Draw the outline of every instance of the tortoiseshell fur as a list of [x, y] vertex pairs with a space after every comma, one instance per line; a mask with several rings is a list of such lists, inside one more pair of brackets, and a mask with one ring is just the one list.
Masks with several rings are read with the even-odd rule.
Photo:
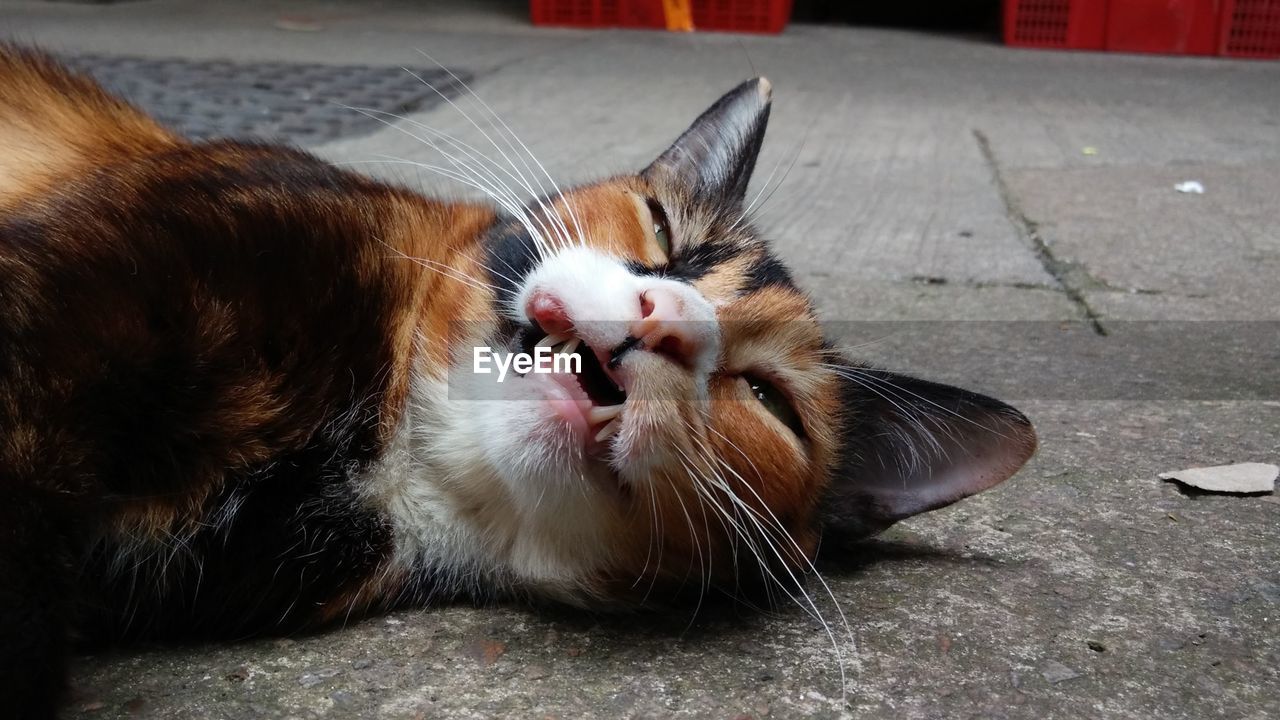
[[[581, 187], [531, 205], [516, 217], [481, 204], [445, 203], [340, 170], [296, 149], [230, 141], [188, 143], [39, 53], [0, 45], [0, 706], [26, 717], [51, 717], [63, 682], [63, 657], [76, 641], [240, 637], [320, 626], [406, 603], [529, 597], [616, 608], [662, 603], [690, 590], [690, 572], [709, 574], [691, 589], [733, 592], [803, 572], [823, 537], [862, 538], [907, 515], [939, 507], [1008, 478], [1034, 450], [1034, 433], [1019, 413], [989, 398], [857, 366], [839, 357], [822, 335], [809, 301], [743, 215], [742, 201], [768, 117], [769, 84], [753, 80], [726, 96], [646, 171]], [[501, 403], [479, 408], [449, 397], [450, 370], [471, 346], [517, 347], [540, 322], [523, 316], [530, 294], [599, 266], [638, 291], [642, 315], [649, 292], [670, 292], [685, 313], [715, 312], [700, 351], [636, 339], [594, 351], [622, 361], [626, 420], [603, 459], [570, 453], [590, 487], [528, 502], [521, 493], [545, 471], [510, 469], [552, 446], [549, 426], [485, 451], [504, 419]], [[731, 563], [753, 540], [734, 533], [701, 499], [732, 497], [734, 512], [756, 513], [786, 543], [757, 563]], [[755, 402], [743, 378], [757, 372], [771, 376], [804, 425], [798, 435]], [[676, 238], [668, 252], [656, 246], [652, 204], [663, 206]], [[556, 224], [564, 230], [549, 260], [534, 234]], [[979, 434], [950, 417], [999, 431]], [[698, 489], [705, 473], [719, 484]]]

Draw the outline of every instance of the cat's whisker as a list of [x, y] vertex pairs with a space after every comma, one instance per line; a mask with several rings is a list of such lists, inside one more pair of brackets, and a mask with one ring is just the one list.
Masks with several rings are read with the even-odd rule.
[[[744, 515], [758, 531], [759, 537], [767, 543], [771, 551], [786, 568], [787, 562], [771, 539], [773, 531], [762, 524], [755, 511], [748, 506], [734, 493], [721, 473], [712, 466], [711, 471], [715, 476], [716, 486], [735, 504], [735, 514], [740, 509], [745, 511]], [[805, 594], [807, 603], [800, 603], [781, 582], [770, 568], [768, 562], [755, 544], [750, 539], [751, 535], [744, 535], [755, 555], [762, 571], [811, 617], [825, 625], [825, 621], [795, 576], [788, 571], [793, 584]], [[723, 465], [723, 462], [694, 435], [695, 440], [705, 456]], [[779, 526], [782, 533], [790, 539], [789, 534]]]
[[379, 238], [374, 239], [386, 247], [398, 257], [435, 271], [477, 289], [487, 289], [496, 293], [500, 290], [493, 285], [474, 278], [446, 264], [426, 259], [408, 255], [393, 247]]
[[[334, 164], [339, 165], [369, 164], [374, 163], [409, 165], [432, 172], [476, 189], [492, 199], [521, 223], [534, 241], [540, 258], [545, 258], [547, 254], [546, 245], [539, 230], [532, 225], [532, 221], [522, 205], [511, 195], [475, 179], [471, 176], [456, 170], [410, 160], [386, 156], [385, 159], [365, 161], [349, 161]], [[417, 136], [381, 119], [376, 118], [381, 122], [397, 129], [417, 139]]]
[[[798, 161], [810, 135], [817, 123], [816, 117], [809, 122], [800, 140], [790, 163], [782, 176], [759, 204], [759, 209], [763, 209], [764, 207], [786, 180]], [[738, 221], [748, 217], [761, 195], [768, 186], [768, 179], [765, 184]], [[735, 222], [733, 227], [737, 226], [739, 222]], [[771, 171], [770, 179], [773, 173]]]
[[[366, 114], [375, 113], [391, 117], [420, 129], [449, 144], [467, 157], [469, 162], [464, 163], [451, 154], [446, 152], [434, 141], [411, 135], [448, 159], [457, 167], [465, 166], [475, 176], [482, 177], [502, 189], [512, 205], [520, 208], [519, 213], [526, 215], [523, 203], [507, 183], [498, 176], [498, 172], [504, 174], [530, 195], [535, 195], [534, 191], [522, 177], [518, 177], [505, 167], [471, 145], [433, 127], [404, 116], [374, 109], [358, 108], [349, 108]], [[534, 217], [548, 235], [553, 235], [541, 217]], [[562, 223], [553, 229], [559, 234], [564, 229]]]
[[[446, 154], [438, 149], [436, 140], [429, 140], [403, 130], [403, 128], [383, 118], [383, 116], [424, 131], [445, 142], [466, 156], [473, 166], [484, 170], [488, 179], [498, 180], [495, 170], [515, 179], [503, 166], [465, 142], [447, 133], [406, 116], [376, 108], [364, 107], [335, 103], [338, 107], [359, 113], [393, 128], [398, 129], [413, 138], [444, 154]], [[502, 182], [503, 189], [510, 190], [510, 186]]]
[[402, 254], [398, 257], [408, 260], [425, 268], [430, 269], [477, 289], [486, 289], [497, 292], [498, 288], [488, 283], [476, 280], [468, 276], [455, 271], [448, 265], [425, 259]]
[[[533, 228], [533, 221], [523, 204], [509, 187], [492, 173], [461, 160], [444, 150], [434, 141], [420, 136], [406, 129], [399, 124], [388, 121], [383, 116], [391, 117], [402, 122], [412, 123], [416, 122], [394, 113], [348, 106], [342, 106], [360, 113], [412, 138], [433, 149], [457, 168], [458, 174], [467, 178], [466, 183], [478, 188], [505, 208], [514, 216], [518, 218], [530, 233], [539, 249], [540, 256], [545, 258], [547, 254], [543, 235]], [[548, 229], [540, 218], [536, 218], [545, 233]]]
[[[550, 216], [556, 221], [560, 220], [557, 214], [549, 210], [539, 194], [534, 191], [531, 184], [527, 180], [511, 158], [485, 130], [475, 121], [473, 117], [453, 101], [454, 100], [417, 73], [407, 67], [402, 69], [430, 89], [472, 125], [498, 152], [521, 180], [521, 183], [543, 209], [544, 213]], [[476, 97], [475, 93], [453, 72], [419, 50], [418, 51], [449, 74], [455, 81], [468, 90], [472, 97]], [[567, 240], [567, 230], [560, 221], [563, 234], [559, 240]], [[514, 154], [515, 151], [506, 137], [502, 136]], [[497, 129], [491, 122], [490, 126], [496, 133]], [[563, 246], [558, 240], [555, 244]], [[529, 171], [528, 165], [524, 163]]]
[[[798, 151], [783, 174], [770, 189], [766, 183], [757, 196], [748, 207], [733, 224], [729, 230], [731, 231], [744, 221], [748, 221], [756, 217], [751, 213], [761, 211], [775, 193], [780, 189], [794, 167], [799, 158]], [[759, 207], [757, 207], [757, 201], [767, 189], [767, 192], [759, 202]]]
[[[877, 345], [885, 341], [898, 335], [900, 331], [895, 330], [886, 334], [852, 345], [833, 345], [824, 350], [823, 354], [838, 360], [847, 357], [856, 355], [858, 351]], [[830, 367], [829, 363], [823, 363], [823, 365]]]
[[781, 166], [782, 162], [781, 157], [774, 165], [761, 187], [751, 201], [741, 213], [738, 218], [726, 231], [727, 234], [735, 229], [745, 220], [749, 217], [758, 200], [762, 197], [764, 193], [769, 187], [777, 171]]
[[[447, 143], [462, 153], [478, 167], [486, 171], [492, 179], [502, 183], [509, 191], [511, 187], [497, 177], [497, 173], [501, 173], [511, 179], [527, 192], [533, 192], [522, 179], [513, 174], [509, 169], [472, 145], [450, 134], [411, 118], [386, 111], [384, 114], [416, 127]], [[368, 112], [384, 112], [369, 108]]]
[[[693, 466], [693, 460], [677, 445], [676, 450], [683, 457], [682, 463], [691, 481], [696, 493], [706, 498], [709, 503], [719, 514], [728, 520], [729, 525], [725, 525], [725, 519], [717, 518], [726, 534], [731, 537], [740, 537], [746, 540], [750, 547], [751, 541], [745, 534], [742, 526], [727, 514], [722, 505], [715, 500], [710, 489], [703, 485], [704, 480], [708, 482], [703, 472], [696, 470]], [[737, 548], [736, 543], [731, 543], [730, 547], [735, 579], [739, 568]], [[753, 546], [751, 548], [759, 561], [760, 555]]]
[[534, 513], [539, 509], [549, 487], [549, 484], [543, 484], [543, 485], [535, 502], [533, 507]]
[[[690, 538], [694, 544], [701, 571], [702, 588], [703, 592], [699, 594], [698, 604], [694, 611], [695, 616], [700, 608], [707, 582], [705, 573], [706, 567], [706, 561], [703, 556], [701, 542], [694, 531], [694, 524], [682, 497], [678, 491], [674, 495], [686, 520], [686, 527], [690, 534]], [[693, 572], [693, 566], [691, 561], [681, 585], [687, 584], [689, 575]]]
[[[707, 559], [703, 572], [703, 581], [697, 602], [691, 614], [689, 623], [686, 627], [686, 631], [691, 628], [699, 613], [704, 599], [708, 594], [714, 578], [714, 570], [713, 566], [715, 554], [707, 512], [707, 501], [697, 482], [692, 484], [695, 491], [694, 498], [698, 500], [700, 513], [704, 526], [703, 530], [707, 545]], [[713, 500], [710, 504], [714, 507], [718, 507]], [[695, 530], [690, 526], [691, 533]], [[725, 528], [726, 534], [729, 529]]]
[[[852, 649], [856, 672], [860, 672], [860, 664], [857, 654], [857, 645], [850, 625], [839, 601], [828, 583], [808, 556], [785, 528], [769, 506], [749, 482], [744, 479], [737, 471], [722, 458], [707, 449], [709, 457], [713, 458], [726, 470], [735, 476], [743, 487], [750, 491], [768, 515], [770, 524], [779, 530], [783, 538], [789, 541], [795, 552], [817, 579], [838, 613], [840, 621]], [[847, 681], [844, 659], [834, 633], [828, 624], [822, 620], [824, 626], [838, 659], [841, 676], [842, 692], [847, 692]], [[755, 469], [754, 464], [743, 450], [729, 438], [713, 428], [709, 428], [738, 453]], [[743, 509], [754, 519], [762, 521], [763, 517], [755, 518], [760, 514], [743, 502]], [[814, 600], [802, 589], [815, 613], [820, 613]], [[736, 494], [729, 492], [729, 496], [740, 502]], [[787, 568], [785, 560], [782, 567]]]
[[386, 118], [391, 118], [402, 123], [422, 127], [430, 132], [436, 132], [430, 128], [398, 114], [371, 108], [341, 105], [339, 106], [361, 114], [420, 142], [433, 149], [452, 164], [460, 176], [467, 178], [466, 183], [475, 186], [483, 185], [482, 189], [490, 196], [503, 198], [505, 203], [510, 203], [517, 207], [521, 206], [520, 201], [506, 184], [489, 171], [472, 163], [460, 160], [454, 155], [442, 149], [436, 141], [425, 138]]
[[[459, 276], [459, 279], [466, 278], [473, 287], [482, 287], [492, 290], [495, 294], [500, 292], [500, 288], [454, 266], [441, 262], [410, 255], [389, 245], [380, 239], [377, 240], [394, 252], [397, 258], [409, 260], [420, 264], [429, 263], [433, 269], [437, 269], [443, 272], [451, 272]], [[513, 279], [484, 263], [477, 263], [484, 271], [513, 284], [516, 283]]]
[[[453, 97], [444, 92], [435, 85], [410, 68], [402, 67], [401, 69], [433, 92], [476, 129], [503, 158], [514, 173], [507, 172], [520, 186], [532, 195], [536, 194], [532, 186], [507, 154], [479, 124], [473, 119], [472, 115], [454, 101]], [[460, 85], [466, 86], [461, 80], [447, 68], [439, 66], [447, 73]], [[497, 132], [496, 128], [490, 122], [490, 128]]]
[[[869, 376], [860, 376], [838, 372], [836, 373], [872, 392], [893, 406], [905, 421], [915, 428], [919, 439], [929, 444], [935, 452], [943, 452], [942, 446], [931, 431], [923, 424], [918, 413], [900, 403], [901, 396], [893, 397], [869, 382]], [[894, 444], [910, 453], [906, 460], [905, 469], [912, 473], [922, 467], [925, 461], [916, 442], [903, 431], [899, 431], [901, 441]], [[906, 483], [906, 473], [902, 481]]]
[[904, 393], [916, 399], [932, 406], [985, 431], [1005, 439], [1011, 439], [996, 429], [976, 421], [919, 394], [902, 387], [895, 383], [856, 367], [837, 367], [838, 370], [847, 373], [855, 373], [884, 387], [890, 388], [894, 391]]
[[510, 206], [507, 198], [493, 193], [490, 189], [472, 180], [471, 177], [450, 169], [435, 165], [388, 156], [384, 159], [372, 160], [344, 161], [334, 162], [334, 166], [342, 166], [368, 164], [387, 164], [392, 165], [399, 164], [413, 166], [439, 175], [476, 189], [492, 199], [505, 209], [514, 214], [520, 211]]
[[[782, 584], [767, 564], [762, 564], [762, 568], [778, 587], [795, 603], [818, 621], [830, 641], [841, 677], [842, 695], [848, 692], [845, 657], [831, 625], [823, 614], [814, 597], [807, 592], [802, 581], [790, 570], [790, 566], [781, 549], [774, 541], [775, 534], [762, 522], [763, 518], [739, 498], [731, 494], [735, 502], [743, 508], [746, 516], [757, 528], [760, 536], [780, 562], [782, 567], [800, 594], [803, 602], [796, 598], [787, 587]], [[803, 559], [811, 572], [823, 587], [836, 610], [856, 658], [856, 642], [838, 600], [821, 574], [785, 530], [778, 526], [778, 542], [789, 541], [794, 549], [794, 555]], [[771, 524], [778, 525], [775, 519]]]
[[[754, 554], [761, 569], [780, 587], [783, 586], [769, 568], [759, 548], [752, 538], [752, 534], [746, 532], [742, 525], [730, 518], [730, 520], [739, 531], [739, 536], [747, 543], [748, 547]], [[734, 504], [734, 515], [740, 516], [739, 506], [743, 506], [740, 500], [732, 491], [717, 470], [712, 466], [706, 469], [716, 476], [715, 484]], [[697, 436], [691, 424], [685, 421], [686, 428], [691, 432], [690, 436], [707, 457], [714, 457]], [[764, 529], [749, 513], [746, 518], [752, 522], [763, 533]], [[710, 484], [712, 479], [706, 477], [704, 472], [697, 475]], [[677, 448], [683, 456], [685, 454]]]
[[[709, 548], [713, 545], [706, 511], [708, 505], [716, 511], [715, 517], [727, 538], [741, 537], [742, 528], [732, 519], [715, 498], [710, 488], [703, 485], [701, 480], [705, 475], [691, 466], [690, 461], [682, 461], [687, 475], [693, 481], [692, 486], [701, 508], [704, 522], [704, 529]], [[738, 561], [737, 544], [730, 541], [731, 562], [733, 570], [733, 577], [737, 579], [740, 566]], [[703, 601], [700, 596], [698, 605], [690, 619], [690, 626], [694, 621]], [[702, 595], [706, 595], [710, 588], [704, 584]], [[684, 452], [677, 445], [676, 450], [687, 458]], [[711, 579], [711, 568], [708, 567], [707, 577]]]
[[[418, 49], [419, 53], [450, 75], [453, 80], [466, 90], [466, 92], [488, 112], [491, 118], [501, 124], [508, 134], [519, 144], [526, 154], [536, 165], [552, 186], [564, 204], [577, 230], [579, 243], [585, 243], [585, 236], [577, 215], [571, 203], [566, 197], [559, 186], [534, 154], [498, 113], [491, 108], [485, 100], [451, 70], [424, 51]], [[541, 182], [538, 180], [541, 189]]]
[[[745, 505], [729, 487], [723, 476], [714, 467], [709, 468], [715, 477], [714, 484], [734, 503], [736, 516], [739, 507], [746, 511], [745, 516], [756, 529], [757, 533], [749, 533], [713, 500], [712, 502], [729, 521], [754, 554], [761, 570], [776, 587], [780, 589], [799, 607], [822, 626], [833, 644], [842, 678], [842, 693], [846, 687], [844, 680], [844, 660], [829, 623], [825, 619], [814, 600], [807, 592], [800, 581], [789, 569], [789, 564], [771, 538], [772, 532], [763, 525], [749, 506]], [[768, 544], [771, 551], [778, 559], [791, 579], [791, 585], [798, 589], [804, 601], [793, 595], [774, 573], [756, 545], [750, 538], [757, 536]], [[688, 463], [684, 463], [694, 477], [701, 477], [709, 483], [712, 479], [701, 473], [693, 473]], [[720, 459], [703, 446], [709, 457], [720, 463]], [[786, 531], [779, 528], [784, 536], [790, 538]], [[695, 442], [701, 443], [694, 435]], [[766, 583], [765, 588], [773, 587]], [[699, 488], [696, 481], [695, 489]], [[846, 621], [845, 628], [849, 629]]]
[[648, 587], [640, 602], [641, 607], [646, 604], [653, 591], [662, 572], [662, 562], [665, 551], [665, 525], [664, 518], [653, 487], [646, 485], [644, 491], [649, 500], [650, 510], [650, 537], [645, 564], [638, 574], [632, 587], [638, 585], [648, 571], [650, 561], [653, 557], [653, 547], [657, 545], [657, 557]]

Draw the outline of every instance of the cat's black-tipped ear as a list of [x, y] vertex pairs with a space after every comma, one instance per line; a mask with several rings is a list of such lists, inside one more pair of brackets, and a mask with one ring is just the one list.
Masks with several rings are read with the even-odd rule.
[[700, 199], [712, 202], [738, 204], [742, 202], [764, 138], [771, 104], [771, 85], [767, 79], [761, 77], [743, 83], [720, 99], [706, 111], [665, 151], [643, 173], [649, 177], [663, 177], [693, 190]]
[[947, 505], [997, 485], [1012, 476], [1033, 454], [1037, 444], [1034, 428], [1024, 415], [1004, 403], [969, 391], [878, 370], [848, 368], [842, 381], [846, 416], [842, 434], [838, 468], [821, 501], [819, 510], [825, 546], [836, 547], [877, 533], [899, 520]]

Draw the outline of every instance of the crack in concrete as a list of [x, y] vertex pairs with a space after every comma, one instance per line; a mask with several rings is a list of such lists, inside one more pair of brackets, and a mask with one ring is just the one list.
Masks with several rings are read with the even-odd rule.
[[1102, 337], [1109, 334], [1098, 313], [1089, 303], [1083, 292], [1084, 287], [1104, 285], [1090, 274], [1082, 265], [1058, 258], [1039, 233], [1039, 224], [1024, 213], [1009, 187], [992, 149], [989, 139], [981, 130], [974, 128], [972, 132], [981, 153], [990, 168], [1009, 219], [1021, 236], [1026, 238], [1031, 249], [1044, 269], [1056, 282], [1068, 299], [1079, 309], [1094, 332]]
[[1026, 290], [1054, 291], [1058, 289], [1041, 283], [1018, 281], [995, 281], [960, 279], [955, 279], [938, 275], [911, 275], [907, 279], [911, 284], [936, 286], [949, 285], [958, 287], [978, 289], [999, 288]]

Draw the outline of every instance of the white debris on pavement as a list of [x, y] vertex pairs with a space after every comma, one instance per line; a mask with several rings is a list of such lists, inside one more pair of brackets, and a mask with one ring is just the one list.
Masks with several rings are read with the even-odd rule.
[[1249, 493], [1274, 492], [1275, 481], [1280, 472], [1280, 467], [1270, 464], [1253, 462], [1218, 466], [1193, 468], [1172, 472], [1160, 473], [1158, 477], [1164, 480], [1171, 480], [1206, 491], [1222, 493]]
[[1205, 190], [1203, 185], [1199, 181], [1193, 180], [1189, 180], [1176, 184], [1174, 187], [1177, 192], [1195, 194], [1203, 194]]

